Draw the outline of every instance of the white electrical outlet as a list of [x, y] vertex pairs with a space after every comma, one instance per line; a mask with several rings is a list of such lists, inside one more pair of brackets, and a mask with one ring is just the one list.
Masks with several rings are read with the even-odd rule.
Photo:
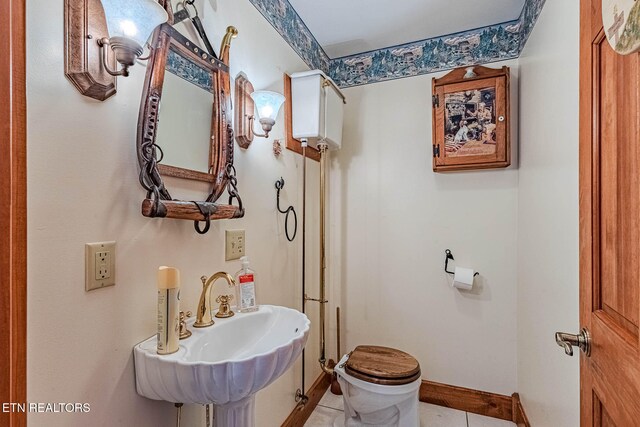
[[115, 241], [105, 242], [87, 243], [85, 246], [85, 290], [87, 291], [115, 285]]
[[111, 262], [111, 251], [101, 251], [95, 253], [95, 280], [103, 280], [111, 278], [111, 270], [110, 266]]
[[235, 260], [240, 258], [245, 255], [245, 230], [226, 230], [225, 233], [225, 261]]

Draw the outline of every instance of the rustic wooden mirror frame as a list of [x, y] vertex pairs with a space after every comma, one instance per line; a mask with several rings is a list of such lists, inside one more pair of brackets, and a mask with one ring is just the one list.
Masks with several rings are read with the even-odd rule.
[[[233, 131], [230, 118], [230, 83], [228, 62], [230, 41], [238, 32], [230, 26], [223, 42], [220, 54], [221, 60], [213, 57], [189, 40], [168, 24], [164, 24], [155, 30], [143, 89], [137, 129], [137, 151], [140, 170], [140, 183], [148, 193], [142, 204], [142, 215], [149, 217], [161, 217], [199, 221], [243, 217], [244, 211], [235, 187], [236, 182], [233, 164]], [[213, 97], [212, 138], [209, 158], [210, 174], [162, 164], [162, 148], [155, 145], [158, 122], [158, 117], [167, 62], [170, 54], [176, 54], [198, 67], [211, 72]], [[212, 183], [211, 193], [206, 200], [197, 202], [176, 200], [172, 198], [165, 186], [161, 175], [205, 181]], [[229, 189], [230, 199], [228, 205], [215, 203], [225, 190]], [[239, 206], [230, 205], [233, 198], [238, 198]]]

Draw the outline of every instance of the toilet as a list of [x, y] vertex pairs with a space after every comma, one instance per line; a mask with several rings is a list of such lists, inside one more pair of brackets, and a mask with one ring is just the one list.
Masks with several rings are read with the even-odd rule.
[[353, 352], [344, 356], [334, 369], [343, 394], [344, 406], [344, 416], [340, 415], [334, 422], [334, 427], [374, 426], [381, 427], [420, 427], [418, 407], [421, 378], [419, 362], [409, 354], [393, 348], [366, 345], [357, 347]]

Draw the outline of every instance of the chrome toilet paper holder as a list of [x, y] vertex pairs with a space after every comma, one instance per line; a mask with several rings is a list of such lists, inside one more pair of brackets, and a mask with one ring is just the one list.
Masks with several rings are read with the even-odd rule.
[[[450, 275], [454, 275], [456, 273], [453, 271], [449, 271], [448, 268], [448, 264], [449, 260], [455, 260], [452, 253], [450, 249], [446, 249], [445, 252], [445, 258], [444, 271]], [[474, 277], [479, 275], [479, 272], [474, 272]]]

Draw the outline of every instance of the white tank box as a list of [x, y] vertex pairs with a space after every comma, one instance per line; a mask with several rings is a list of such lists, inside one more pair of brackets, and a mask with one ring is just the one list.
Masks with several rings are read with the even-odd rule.
[[330, 150], [337, 150], [341, 148], [343, 124], [343, 116], [345, 97], [333, 80], [320, 70], [313, 70], [291, 74], [292, 130], [293, 137], [297, 139], [306, 139], [310, 147], [317, 148], [318, 143], [326, 142]]

